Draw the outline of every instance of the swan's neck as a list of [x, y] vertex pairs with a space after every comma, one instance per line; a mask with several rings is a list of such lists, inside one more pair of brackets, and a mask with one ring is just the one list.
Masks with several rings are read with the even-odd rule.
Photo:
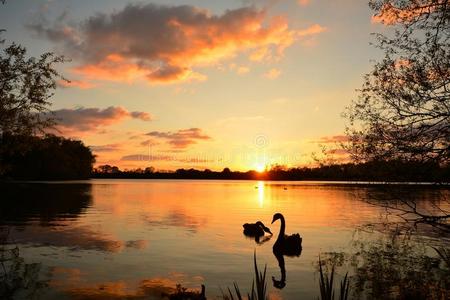
[[285, 220], [283, 216], [281, 216], [280, 221], [281, 223], [280, 230], [277, 240], [283, 240], [285, 235]]

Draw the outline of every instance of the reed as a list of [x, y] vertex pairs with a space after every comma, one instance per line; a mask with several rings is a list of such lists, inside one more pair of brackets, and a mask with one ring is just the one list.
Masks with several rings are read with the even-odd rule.
[[[255, 278], [252, 283], [251, 292], [247, 294], [247, 300], [268, 300], [267, 293], [267, 282], [266, 275], [267, 265], [265, 265], [263, 272], [259, 271], [256, 260], [256, 250], [254, 253], [254, 266]], [[234, 288], [234, 295], [230, 288], [228, 288], [228, 296], [222, 290], [222, 296], [224, 300], [243, 300], [243, 298], [238, 285], [235, 281], [233, 284]]]
[[[335, 266], [333, 263], [330, 274], [324, 272], [322, 265], [322, 262], [319, 255], [319, 271], [320, 279], [319, 277], [320, 297], [321, 300], [334, 300], [335, 298], [334, 284]], [[346, 273], [344, 279], [340, 283], [339, 300], [347, 300], [349, 295], [349, 287], [350, 283], [349, 280], [348, 273]]]

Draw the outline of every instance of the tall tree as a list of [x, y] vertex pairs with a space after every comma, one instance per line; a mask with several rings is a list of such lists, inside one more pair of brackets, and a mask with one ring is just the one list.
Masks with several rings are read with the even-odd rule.
[[370, 0], [369, 6], [376, 12], [372, 21], [384, 24], [392, 30], [387, 30], [390, 34], [376, 34], [376, 46], [383, 50], [385, 55], [383, 59], [375, 63], [371, 72], [365, 75], [363, 85], [359, 92], [359, 96], [343, 113], [350, 120], [347, 132], [350, 139], [349, 149], [354, 158], [359, 160], [396, 159], [427, 161], [434, 161], [441, 164], [448, 164], [450, 159], [450, 0]]
[[[15, 43], [5, 47], [5, 40], [0, 39], [0, 138], [5, 134], [10, 135], [32, 135], [41, 132], [46, 128], [54, 124], [54, 120], [50, 117], [49, 110], [50, 103], [49, 98], [53, 96], [53, 90], [56, 89], [56, 80], [63, 79], [55, 68], [55, 64], [65, 61], [64, 57], [55, 55], [51, 52], [47, 52], [43, 54], [38, 58], [32, 57], [27, 57], [27, 52], [26, 48]], [[5, 4], [6, 0], [0, 0], [0, 4]], [[5, 30], [0, 28], [0, 34]]]
[[[50, 52], [42, 54], [39, 58], [31, 57], [27, 57], [27, 52], [24, 46], [13, 43], [1, 49], [0, 56], [0, 136], [5, 134], [16, 135], [32, 135], [41, 132], [47, 127], [53, 124], [52, 118], [49, 118], [49, 108], [51, 104], [48, 99], [53, 96], [53, 92], [56, 87], [56, 83], [59, 78], [62, 78], [55, 68], [55, 64], [65, 61], [63, 57], [57, 56]], [[5, 41], [1, 41], [0, 47], [4, 45]]]

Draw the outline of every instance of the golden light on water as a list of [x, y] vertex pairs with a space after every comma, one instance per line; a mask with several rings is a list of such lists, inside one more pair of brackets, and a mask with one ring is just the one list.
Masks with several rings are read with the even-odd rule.
[[264, 205], [264, 182], [262, 181], [258, 181], [258, 186], [257, 184], [258, 192], [258, 200], [259, 206], [261, 209]]

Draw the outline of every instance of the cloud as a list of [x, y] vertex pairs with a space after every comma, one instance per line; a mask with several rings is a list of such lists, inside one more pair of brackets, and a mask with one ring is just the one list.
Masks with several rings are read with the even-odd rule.
[[310, 0], [297, 0], [298, 4], [302, 6], [306, 6], [310, 4]]
[[129, 113], [132, 118], [139, 119], [145, 121], [150, 121], [152, 120], [152, 116], [149, 114], [145, 112], [135, 111]]
[[89, 148], [94, 152], [114, 152], [119, 150], [123, 147], [122, 146], [121, 144], [108, 144], [106, 145], [90, 145]]
[[191, 128], [189, 129], [182, 129], [175, 132], [167, 132], [153, 131], [146, 134], [146, 135], [161, 139], [165, 139], [173, 148], [178, 149], [183, 149], [193, 144], [195, 144], [200, 140], [210, 140], [211, 137], [203, 133], [200, 128]]
[[233, 126], [237, 125], [242, 126], [243, 122], [245, 127], [246, 126], [250, 123], [259, 122], [266, 122], [271, 120], [261, 115], [257, 115], [255, 116], [232, 116], [217, 120], [215, 125], [222, 127], [229, 126]]
[[69, 135], [95, 132], [102, 127], [108, 126], [119, 122], [126, 118], [139, 119], [143, 121], [148, 121], [152, 120], [152, 116], [145, 112], [141, 112], [137, 111], [131, 112], [120, 106], [115, 107], [111, 106], [105, 109], [95, 108], [86, 108], [82, 107], [74, 109], [62, 109], [53, 111], [51, 116], [57, 119], [58, 125], [55, 127], [62, 132]]
[[34, 31], [57, 44], [69, 55], [82, 63], [74, 70], [90, 78], [109, 80], [130, 81], [143, 78], [156, 83], [206, 80], [205, 76], [194, 70], [195, 68], [209, 66], [242, 53], [249, 53], [251, 59], [258, 60], [269, 57], [281, 57], [285, 49], [291, 45], [307, 31], [310, 35], [320, 33], [307, 30], [298, 30], [290, 28], [286, 18], [281, 16], [269, 17], [266, 10], [253, 7], [245, 7], [226, 11], [220, 15], [216, 15], [207, 10], [188, 5], [178, 6], [168, 6], [152, 4], [129, 4], [123, 9], [109, 14], [99, 13], [75, 25], [63, 24], [63, 20], [52, 24], [42, 19], [27, 26]]
[[58, 87], [65, 88], [70, 88], [75, 87], [81, 89], [90, 89], [95, 87], [96, 85], [90, 82], [82, 80], [71, 80], [69, 81], [61, 80], [57, 82]]
[[[381, 23], [387, 25], [394, 25], [398, 23], [409, 22], [413, 21], [417, 18], [421, 16], [427, 16], [435, 10], [437, 6], [442, 5], [446, 5], [446, 0], [439, 0], [437, 1], [408, 1], [400, 7], [397, 7], [388, 2], [388, 3], [383, 4], [378, 14], [374, 15], [372, 18], [372, 23]], [[427, 2], [429, 3], [422, 3]]]
[[250, 72], [250, 69], [249, 68], [244, 66], [241, 66], [237, 68], [236, 72], [237, 74], [242, 75]]
[[273, 68], [272, 69], [262, 75], [266, 78], [272, 80], [277, 78], [281, 75], [281, 71], [279, 69]]
[[124, 161], [171, 161], [175, 160], [174, 156], [168, 155], [153, 155], [137, 154], [133, 154], [131, 155], [127, 155], [122, 157], [121, 160]]
[[174, 155], [163, 155], [155, 154], [157, 155], [139, 154], [134, 154], [132, 155], [127, 155], [122, 157], [121, 160], [124, 161], [144, 161], [148, 162], [155, 161], [170, 161], [175, 162], [190, 163], [194, 164], [203, 163], [213, 162], [214, 160], [212, 159], [200, 157], [178, 157]]
[[250, 72], [250, 68], [246, 66], [240, 66], [234, 63], [233, 63], [229, 65], [229, 69], [236, 72], [238, 75], [242, 75], [246, 74]]
[[154, 146], [160, 144], [155, 141], [150, 139], [147, 140], [143, 141], [139, 144], [142, 146]]
[[320, 138], [319, 140], [313, 141], [313, 143], [327, 144], [330, 143], [344, 143], [349, 141], [349, 137], [345, 135], [336, 135], [332, 136], [325, 136]]
[[303, 30], [299, 30], [297, 33], [298, 36], [302, 37], [313, 36], [324, 32], [328, 29], [318, 24], [315, 24]]
[[347, 158], [348, 158], [350, 154], [348, 150], [344, 149], [331, 149], [324, 152], [327, 154], [339, 156], [343, 156]]

